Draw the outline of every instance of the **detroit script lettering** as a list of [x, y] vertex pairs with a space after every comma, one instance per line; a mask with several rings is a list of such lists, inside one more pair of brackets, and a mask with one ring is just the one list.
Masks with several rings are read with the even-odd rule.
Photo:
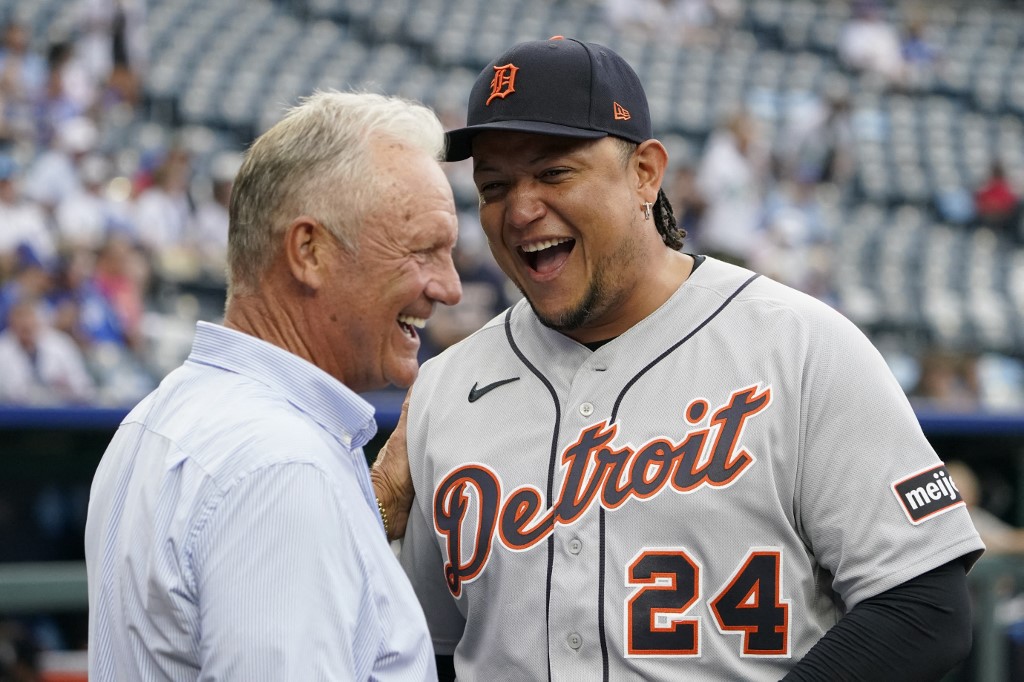
[[[562, 451], [561, 462], [564, 473], [555, 504], [545, 510], [542, 492], [530, 484], [515, 489], [503, 498], [499, 478], [493, 470], [482, 464], [466, 464], [452, 471], [437, 485], [433, 501], [435, 529], [445, 539], [448, 559], [444, 568], [447, 585], [454, 596], [460, 597], [463, 583], [473, 580], [486, 566], [493, 542], [498, 541], [510, 550], [528, 550], [551, 534], [556, 524], [569, 526], [596, 503], [611, 511], [631, 499], [650, 499], [668, 486], [682, 494], [703, 486], [724, 487], [737, 480], [755, 459], [740, 443], [746, 421], [771, 404], [771, 386], [760, 389], [757, 385], [734, 391], [727, 402], [715, 410], [707, 426], [690, 430], [678, 442], [666, 437], [655, 438], [635, 448], [615, 446], [618, 425], [602, 421], [582, 429], [577, 440]], [[700, 424], [708, 412], [708, 401], [697, 398], [688, 404], [684, 414], [689, 424]], [[470, 501], [475, 501], [476, 514], [470, 519]]]

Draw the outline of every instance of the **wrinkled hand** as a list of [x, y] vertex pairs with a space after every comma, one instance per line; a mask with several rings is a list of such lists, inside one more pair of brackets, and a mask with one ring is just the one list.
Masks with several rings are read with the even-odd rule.
[[385, 509], [388, 521], [388, 540], [396, 540], [404, 536], [414, 494], [408, 458], [406, 435], [407, 417], [412, 388], [409, 388], [404, 399], [397, 425], [387, 441], [380, 451], [370, 471], [371, 480], [378, 499]]

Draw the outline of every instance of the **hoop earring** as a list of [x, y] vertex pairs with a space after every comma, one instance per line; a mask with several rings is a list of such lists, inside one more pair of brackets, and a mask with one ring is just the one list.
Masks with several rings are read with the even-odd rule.
[[652, 202], [643, 202], [642, 207], [643, 205], [645, 220], [650, 220], [652, 215], [651, 210], [652, 212]]

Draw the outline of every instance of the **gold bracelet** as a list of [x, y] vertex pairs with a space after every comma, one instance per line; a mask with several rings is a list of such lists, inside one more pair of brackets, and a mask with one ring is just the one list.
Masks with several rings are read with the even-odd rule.
[[384, 506], [378, 497], [376, 500], [379, 511], [383, 524], [386, 536], [389, 536], [390, 530], [388, 521], [388, 517]]

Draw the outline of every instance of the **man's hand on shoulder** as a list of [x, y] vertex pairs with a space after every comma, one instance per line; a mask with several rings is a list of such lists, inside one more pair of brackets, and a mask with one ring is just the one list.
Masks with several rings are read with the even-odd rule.
[[387, 520], [388, 540], [395, 540], [404, 536], [414, 494], [408, 458], [406, 435], [407, 416], [412, 389], [410, 387], [403, 402], [399, 419], [396, 427], [379, 453], [370, 471], [371, 478], [378, 501], [384, 508]]

